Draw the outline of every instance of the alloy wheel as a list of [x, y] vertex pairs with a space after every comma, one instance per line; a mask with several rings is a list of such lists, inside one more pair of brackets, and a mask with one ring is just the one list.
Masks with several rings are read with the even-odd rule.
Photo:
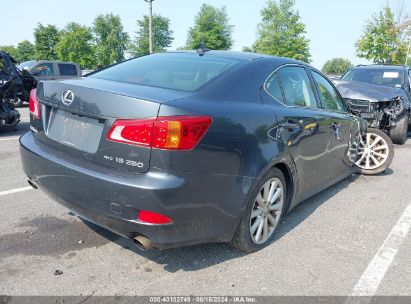
[[389, 148], [387, 143], [382, 137], [377, 134], [371, 133], [365, 133], [360, 141], [358, 152], [359, 159], [355, 162], [357, 166], [363, 169], [370, 170], [375, 169], [383, 165], [387, 159], [389, 155]]
[[252, 241], [256, 244], [263, 244], [268, 240], [273, 233], [280, 219], [284, 203], [284, 187], [280, 179], [276, 178], [272, 178], [266, 181], [256, 196], [251, 213], [250, 222], [250, 234]]

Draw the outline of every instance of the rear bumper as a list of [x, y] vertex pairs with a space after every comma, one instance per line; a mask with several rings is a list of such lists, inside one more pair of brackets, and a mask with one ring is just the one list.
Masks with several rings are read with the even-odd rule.
[[[96, 224], [128, 238], [133, 238], [142, 235], [150, 239], [155, 247], [166, 248], [209, 242], [226, 242], [231, 240], [239, 220], [245, 200], [246, 194], [242, 195], [241, 191], [244, 181], [234, 176], [211, 175], [183, 172], [166, 172], [153, 169], [143, 174], [133, 174], [115, 170], [83, 160], [74, 158], [41, 144], [30, 132], [20, 138], [20, 152], [25, 174], [45, 193], [80, 216]], [[174, 222], [166, 225], [151, 225], [138, 222], [138, 212], [140, 208], [168, 215]]]

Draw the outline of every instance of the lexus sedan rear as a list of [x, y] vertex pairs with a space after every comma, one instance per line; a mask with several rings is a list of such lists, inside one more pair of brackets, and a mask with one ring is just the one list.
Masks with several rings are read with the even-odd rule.
[[364, 121], [347, 113], [345, 105], [337, 90], [320, 72], [303, 63], [293, 60], [256, 54], [210, 51], [204, 52], [174, 52], [151, 55], [127, 61], [80, 79], [40, 82], [30, 99], [31, 131], [20, 139], [23, 166], [30, 183], [73, 211], [81, 217], [133, 240], [141, 247], [167, 248], [209, 242], [230, 242], [239, 249], [250, 252], [260, 249], [271, 242], [281, 217], [296, 204], [355, 172], [356, 147], [367, 125]]

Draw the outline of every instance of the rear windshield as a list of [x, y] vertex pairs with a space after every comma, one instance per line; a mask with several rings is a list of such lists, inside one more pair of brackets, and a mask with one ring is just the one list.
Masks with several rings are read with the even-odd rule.
[[89, 77], [156, 87], [187, 91], [194, 91], [240, 62], [240, 59], [209, 56], [200, 56], [194, 53], [162, 53], [133, 59], [106, 69], [91, 75]]
[[389, 87], [396, 88], [402, 88], [404, 83], [404, 71], [388, 69], [354, 69], [347, 72], [341, 79], [348, 80], [352, 80], [372, 84]]

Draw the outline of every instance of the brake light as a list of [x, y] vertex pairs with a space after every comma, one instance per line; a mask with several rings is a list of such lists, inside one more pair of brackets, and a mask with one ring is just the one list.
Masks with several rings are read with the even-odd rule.
[[35, 118], [39, 119], [40, 117], [40, 103], [38, 98], [37, 97], [36, 93], [36, 89], [32, 89], [30, 93], [29, 104], [29, 108], [30, 112], [33, 116]]
[[208, 130], [212, 122], [211, 118], [207, 116], [170, 116], [168, 117], [161, 117], [143, 120], [117, 120], [113, 125], [107, 135], [108, 140], [124, 143], [169, 150], [192, 150]]
[[165, 224], [172, 223], [172, 220], [168, 217], [164, 215], [157, 213], [145, 210], [140, 210], [139, 213], [139, 221], [152, 224]]

